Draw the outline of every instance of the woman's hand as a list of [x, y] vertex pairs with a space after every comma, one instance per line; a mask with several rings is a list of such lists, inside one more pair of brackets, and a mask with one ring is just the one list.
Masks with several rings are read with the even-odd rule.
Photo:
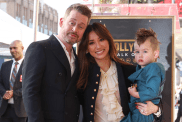
[[146, 101], [147, 104], [141, 103], [136, 103], [136, 107], [140, 112], [142, 114], [147, 116], [154, 113], [158, 113], [157, 112], [159, 108], [158, 106], [154, 104], [150, 101]]

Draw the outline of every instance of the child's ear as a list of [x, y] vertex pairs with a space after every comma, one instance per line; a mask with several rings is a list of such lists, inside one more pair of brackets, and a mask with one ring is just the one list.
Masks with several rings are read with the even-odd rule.
[[154, 52], [154, 56], [156, 60], [159, 56], [159, 50], [155, 50]]

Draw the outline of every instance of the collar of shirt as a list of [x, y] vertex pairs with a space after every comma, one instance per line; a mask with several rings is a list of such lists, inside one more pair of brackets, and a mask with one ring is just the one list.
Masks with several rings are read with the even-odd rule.
[[[66, 46], [59, 40], [55, 34], [53, 34], [58, 41], [61, 45], [63, 48], [65, 52], [69, 54], [67, 50], [66, 51]], [[72, 56], [74, 60], [75, 58], [73, 51], [73, 48], [72, 50], [71, 54], [72, 52], [71, 58]], [[67, 54], [66, 53], [66, 55], [67, 55]], [[68, 56], [69, 56], [69, 55], [68, 54]], [[69, 58], [70, 60], [70, 57]]]

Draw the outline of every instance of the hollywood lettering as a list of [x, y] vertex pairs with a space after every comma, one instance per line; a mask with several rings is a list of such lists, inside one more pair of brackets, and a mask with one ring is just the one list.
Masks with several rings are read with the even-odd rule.
[[120, 57], [129, 57], [127, 56], [132, 57], [130, 56], [134, 57], [134, 52], [133, 54], [134, 46], [134, 42], [115, 42], [116, 50], [118, 51], [117, 56]]

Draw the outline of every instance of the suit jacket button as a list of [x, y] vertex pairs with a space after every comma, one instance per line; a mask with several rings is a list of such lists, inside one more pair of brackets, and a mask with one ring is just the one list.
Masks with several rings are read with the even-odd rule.
[[99, 74], [97, 74], [97, 77], [99, 77]]
[[96, 89], [94, 89], [94, 92], [96, 92]]
[[98, 81], [96, 81], [96, 84], [98, 84]]
[[93, 115], [93, 113], [89, 114], [92, 115]]
[[93, 105], [91, 105], [91, 108], [93, 108]]
[[91, 98], [94, 99], [94, 96]]
[[61, 74], [63, 73], [59, 73], [59, 76], [63, 75]]

